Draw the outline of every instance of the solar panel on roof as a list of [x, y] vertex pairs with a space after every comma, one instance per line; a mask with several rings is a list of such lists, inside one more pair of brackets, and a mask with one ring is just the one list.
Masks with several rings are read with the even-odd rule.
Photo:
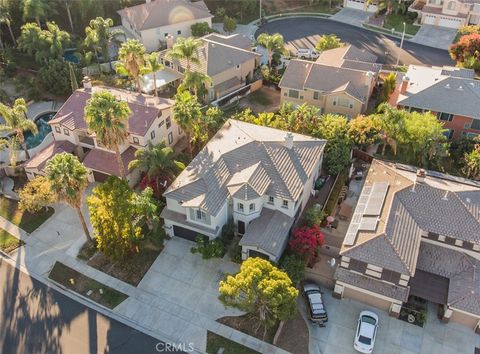
[[388, 182], [378, 182], [373, 184], [372, 190], [369, 196], [363, 215], [380, 215], [383, 205], [389, 186]]
[[354, 244], [356, 239], [363, 213], [366, 206], [366, 202], [368, 201], [368, 197], [372, 190], [372, 186], [365, 186], [363, 189], [358, 201], [357, 205], [345, 237], [343, 242], [345, 246], [350, 246]]
[[375, 231], [377, 227], [378, 221], [378, 217], [374, 216], [375, 217], [365, 217], [365, 216], [361, 218], [360, 225], [359, 224], [358, 230], [369, 231]]

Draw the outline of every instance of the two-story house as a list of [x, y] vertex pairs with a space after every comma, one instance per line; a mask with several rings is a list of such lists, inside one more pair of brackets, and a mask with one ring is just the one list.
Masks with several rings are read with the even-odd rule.
[[341, 261], [335, 275], [334, 297], [347, 297], [356, 299], [387, 311], [393, 316], [398, 316], [404, 303], [408, 301], [410, 296], [415, 296], [442, 307], [443, 320], [462, 323], [480, 332], [480, 279], [478, 271], [480, 264], [480, 183], [436, 172], [420, 170], [415, 167], [373, 160], [365, 178], [365, 182], [340, 251]]
[[476, 24], [480, 24], [480, 2], [475, 0], [471, 1], [467, 0], [415, 0], [409, 8], [409, 11], [418, 13], [419, 23], [424, 24], [457, 29], [465, 25]]
[[[260, 66], [261, 55], [252, 51], [251, 40], [240, 34], [225, 36], [218, 34], [210, 34], [201, 38], [203, 45], [198, 51], [199, 63], [190, 63], [192, 71], [200, 72], [210, 77], [210, 83], [206, 88], [208, 93], [204, 100], [209, 102], [220, 98], [230, 93], [243, 87], [253, 81], [255, 69]], [[186, 60], [169, 60], [167, 56], [168, 50], [160, 52], [161, 61], [165, 66], [181, 74], [185, 73], [187, 65]]]
[[349, 118], [353, 118], [362, 113], [367, 109], [370, 97], [376, 84], [381, 65], [376, 64], [377, 57], [352, 45], [348, 45], [323, 52], [315, 62], [298, 59], [294, 59], [290, 61], [279, 84], [281, 91], [281, 102], [291, 102], [298, 106], [304, 103], [318, 107], [322, 113], [333, 113], [345, 115]]
[[191, 26], [196, 23], [205, 22], [211, 27], [211, 20], [213, 16], [210, 12], [204, 1], [198, 1], [192, 2], [188, 0], [146, 0], [146, 3], [122, 9], [118, 11], [125, 31], [138, 40], [143, 44], [148, 52], [156, 51], [166, 45], [167, 36], [172, 36], [174, 40], [179, 36], [187, 37], [191, 36]]
[[463, 136], [474, 136], [480, 134], [480, 82], [474, 79], [476, 73], [472, 70], [453, 67], [427, 67], [415, 65], [410, 65], [406, 74], [397, 76], [397, 86], [390, 98], [390, 104], [407, 110], [424, 112], [429, 111], [436, 115], [448, 130], [446, 134], [449, 139], [457, 139]]
[[218, 238], [227, 222], [234, 222], [238, 234], [242, 235], [241, 243], [243, 260], [250, 256], [261, 256], [277, 262], [285, 249], [291, 229], [309, 199], [321, 166], [325, 141], [302, 135], [229, 119], [165, 192], [166, 205], [161, 214], [167, 234], [194, 241], [199, 234], [210, 239]]
[[121, 100], [127, 102], [132, 113], [128, 121], [128, 139], [120, 148], [121, 155], [130, 185], [134, 185], [138, 182], [140, 171], [136, 170], [128, 171], [128, 163], [134, 159], [135, 151], [146, 147], [148, 142], [157, 143], [164, 141], [167, 146], [173, 147], [184, 134], [172, 117], [173, 100], [140, 94], [119, 89], [101, 86], [92, 86], [90, 78], [84, 78], [83, 83], [84, 87], [73, 92], [49, 123], [52, 128], [54, 142], [34, 156], [25, 165], [25, 170], [28, 178], [31, 179], [40, 174], [44, 174], [44, 168], [48, 160], [58, 152], [69, 152], [77, 156], [90, 171], [89, 181], [101, 182], [111, 175], [121, 176], [114, 151], [109, 150], [98, 141], [94, 133], [88, 131], [84, 110], [87, 102], [91, 97], [92, 93], [106, 90]]

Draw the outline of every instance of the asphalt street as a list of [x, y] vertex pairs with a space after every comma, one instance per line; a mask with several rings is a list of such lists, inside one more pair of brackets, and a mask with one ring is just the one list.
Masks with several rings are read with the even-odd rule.
[[[33, 279], [0, 259], [0, 353], [7, 354], [92, 354], [101, 353], [124, 354], [148, 354], [166, 352], [165, 344], [156, 339], [103, 315], [92, 309], [85, 306]], [[179, 353], [174, 349], [168, 353]]]
[[[395, 64], [400, 44], [400, 39], [390, 36], [374, 32], [354, 26], [327, 19], [319, 18], [302, 18], [279, 19], [266, 24], [257, 31], [256, 36], [262, 32], [282, 34], [290, 49], [299, 48], [313, 48], [317, 42], [319, 37], [324, 34], [336, 34], [344, 42], [352, 44], [360, 48], [368, 50], [378, 56], [378, 62], [385, 64]], [[426, 46], [416, 43], [404, 41], [403, 48], [400, 53], [400, 64], [407, 64], [445, 65], [454, 65], [447, 51]]]

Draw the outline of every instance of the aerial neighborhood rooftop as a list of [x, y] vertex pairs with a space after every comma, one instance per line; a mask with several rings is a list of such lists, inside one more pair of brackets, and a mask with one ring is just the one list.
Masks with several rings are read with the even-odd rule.
[[479, 1], [443, 0], [388, 1], [334, 0], [329, 2], [295, 1], [163, 0], [97, 1], [20, 0], [0, 2], [0, 248], [2, 353], [169, 352], [218, 353], [336, 353], [477, 354], [480, 348], [480, 7]]

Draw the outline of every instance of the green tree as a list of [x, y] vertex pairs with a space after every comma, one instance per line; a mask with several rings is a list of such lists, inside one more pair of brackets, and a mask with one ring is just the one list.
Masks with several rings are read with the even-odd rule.
[[315, 47], [317, 51], [321, 52], [332, 49], [338, 48], [344, 46], [344, 43], [334, 34], [330, 34], [326, 35], [326, 34], [321, 36], [317, 43]]
[[305, 103], [297, 107], [296, 107], [290, 102], [284, 102], [281, 106], [278, 113], [275, 117], [275, 127], [277, 128], [304, 134], [312, 135], [318, 125], [320, 117], [318, 114], [320, 110], [316, 107]]
[[139, 194], [135, 196], [134, 204], [137, 215], [136, 214], [135, 224], [141, 227], [146, 224], [148, 226], [149, 230], [153, 230], [155, 233], [158, 229], [159, 223], [159, 203], [154, 199], [153, 194], [153, 190], [151, 187], [147, 187]]
[[9, 158], [10, 166], [11, 166], [15, 167], [17, 162], [17, 150], [19, 146], [18, 140], [16, 136], [13, 136], [9, 138], [0, 138], [0, 150], [2, 151], [6, 148], [10, 149], [9, 150]]
[[[7, 106], [1, 103], [0, 104], [0, 116], [2, 116], [5, 122], [4, 124], [0, 124], [0, 131], [13, 131], [20, 146], [24, 149], [27, 161], [30, 157], [28, 149], [25, 143], [24, 134], [26, 132], [30, 132], [34, 134], [38, 134], [38, 129], [35, 123], [26, 117], [27, 108], [26, 101], [22, 98], [18, 98], [20, 99], [16, 99], [12, 107]], [[10, 151], [11, 154], [14, 151]]]
[[178, 37], [175, 43], [171, 49], [167, 52], [166, 57], [173, 60], [186, 60], [186, 71], [189, 72], [191, 71], [191, 64], [199, 64], [199, 55], [198, 51], [203, 45], [202, 40], [191, 37], [190, 38]]
[[126, 181], [114, 176], [110, 176], [104, 183], [100, 184], [93, 189], [91, 194], [87, 199], [87, 204], [98, 247], [107, 257], [114, 261], [121, 261], [132, 255], [138, 242], [142, 237], [141, 227], [134, 221], [138, 220], [139, 214], [136, 202], [136, 195], [129, 187]]
[[109, 18], [96, 17], [90, 21], [89, 26], [85, 28], [85, 32], [86, 36], [83, 44], [88, 48], [92, 48], [99, 62], [98, 53], [102, 55], [104, 61], [108, 61], [108, 62], [112, 71], [110, 53], [109, 49], [112, 43], [120, 43], [118, 37], [125, 35], [123, 31], [118, 29], [114, 30], [110, 29], [113, 25], [113, 20]]
[[160, 63], [159, 58], [159, 54], [154, 52], [145, 56], [145, 66], [141, 69], [142, 74], [152, 74], [154, 82], [154, 92], [155, 96], [158, 96], [157, 84], [156, 79], [156, 73], [164, 69], [164, 65]]
[[49, 181], [46, 177], [42, 176], [36, 176], [35, 178], [27, 182], [25, 186], [19, 191], [19, 207], [21, 210], [25, 210], [31, 213], [34, 213], [39, 211], [43, 208], [55, 202], [56, 198]]
[[365, 148], [377, 142], [380, 138], [380, 132], [381, 128], [378, 121], [375, 116], [366, 116], [360, 115], [351, 120], [348, 125], [348, 134], [351, 141], [357, 146], [361, 148]]
[[138, 168], [146, 172], [149, 179], [154, 179], [156, 182], [157, 190], [160, 190], [160, 179], [165, 179], [169, 182], [172, 182], [178, 174], [180, 172], [186, 167], [182, 162], [175, 160], [175, 154], [172, 148], [166, 146], [164, 142], [154, 145], [153, 143], [149, 142], [146, 149], [140, 149], [135, 152], [135, 159], [130, 162], [128, 168], [130, 170]]
[[212, 82], [211, 78], [207, 75], [196, 71], [187, 72], [186, 73], [181, 84], [178, 88], [178, 91], [182, 91], [186, 89], [192, 92], [198, 99], [202, 100], [207, 92], [206, 86], [210, 86], [211, 81]]
[[395, 72], [391, 72], [384, 80], [384, 84], [382, 88], [379, 100], [383, 103], [388, 101], [391, 95], [394, 91], [396, 86], [396, 74]]
[[280, 267], [283, 271], [287, 273], [288, 276], [291, 280], [294, 285], [297, 287], [304, 278], [305, 274], [305, 262], [302, 257], [296, 254], [291, 254], [283, 257], [280, 263]]
[[120, 74], [129, 76], [135, 82], [138, 93], [141, 93], [140, 79], [141, 71], [144, 66], [145, 48], [142, 43], [135, 39], [129, 39], [121, 45], [119, 52], [119, 58], [120, 62], [116, 64], [115, 70]]
[[267, 50], [268, 56], [268, 65], [271, 69], [272, 63], [272, 58], [275, 53], [280, 54], [284, 54], [288, 51], [285, 48], [284, 38], [280, 33], [275, 33], [271, 35], [266, 33], [261, 33], [257, 39], [257, 44], [263, 46]]
[[5, 24], [8, 28], [11, 39], [13, 46], [17, 45], [15, 37], [12, 29], [11, 22], [12, 24], [12, 19], [7, 7], [0, 4], [0, 25]]
[[469, 153], [465, 153], [464, 160], [464, 167], [463, 171], [467, 178], [475, 179], [476, 180], [480, 180], [480, 144], [476, 144], [473, 150]]
[[40, 20], [46, 18], [47, 13], [52, 14], [56, 12], [52, 6], [51, 7], [47, 0], [23, 0], [23, 16], [24, 20], [34, 19], [39, 27], [41, 27], [41, 23]]
[[397, 109], [392, 107], [386, 103], [382, 103], [378, 108], [378, 113], [377, 117], [381, 128], [381, 138], [383, 142], [382, 155], [384, 155], [387, 144], [391, 147], [395, 156], [397, 153], [398, 143], [398, 139], [402, 139], [405, 134], [405, 118], [407, 113], [406, 111]]
[[40, 69], [38, 77], [41, 85], [44, 90], [56, 95], [64, 97], [70, 95], [70, 94], [75, 86], [75, 83], [71, 81], [73, 77], [77, 82], [81, 77], [81, 72], [75, 64], [70, 64], [64, 61], [51, 59]]
[[198, 129], [199, 122], [202, 116], [201, 108], [196, 97], [192, 95], [187, 91], [185, 91], [176, 94], [174, 98], [175, 102], [173, 108], [173, 112], [174, 118], [186, 135], [187, 141], [187, 152], [191, 157], [192, 153], [192, 139], [195, 135], [195, 133]]
[[91, 241], [90, 234], [85, 219], [81, 210], [83, 198], [83, 194], [88, 184], [88, 169], [80, 162], [76, 156], [68, 153], [61, 153], [56, 155], [47, 162], [46, 171], [46, 176], [51, 186], [51, 189], [55, 195], [56, 200], [63, 202], [73, 208], [77, 213], [81, 222], [87, 241]]
[[298, 296], [298, 291], [293, 285], [291, 280], [286, 273], [273, 266], [269, 261], [259, 258], [249, 258], [242, 263], [239, 273], [234, 276], [230, 275], [224, 280], [220, 282], [219, 290], [220, 294], [219, 299], [226, 307], [234, 307], [246, 312], [258, 318], [259, 322], [259, 326], [264, 326], [264, 330], [263, 337], [265, 337], [267, 329], [279, 321], [291, 318], [296, 314], [296, 300]]
[[236, 28], [237, 26], [237, 22], [234, 18], [227, 16], [225, 16], [223, 20], [223, 30], [228, 33], [229, 33], [233, 32]]
[[202, 37], [213, 32], [213, 29], [209, 26], [208, 22], [199, 22], [192, 25], [191, 26], [192, 37]]
[[118, 100], [115, 96], [107, 91], [94, 92], [91, 97], [87, 102], [85, 109], [85, 119], [89, 130], [95, 133], [97, 140], [109, 149], [114, 150], [120, 174], [123, 179], [127, 179], [125, 169], [120, 152], [120, 147], [127, 140], [128, 134], [128, 120], [131, 114], [131, 110], [126, 102]]

